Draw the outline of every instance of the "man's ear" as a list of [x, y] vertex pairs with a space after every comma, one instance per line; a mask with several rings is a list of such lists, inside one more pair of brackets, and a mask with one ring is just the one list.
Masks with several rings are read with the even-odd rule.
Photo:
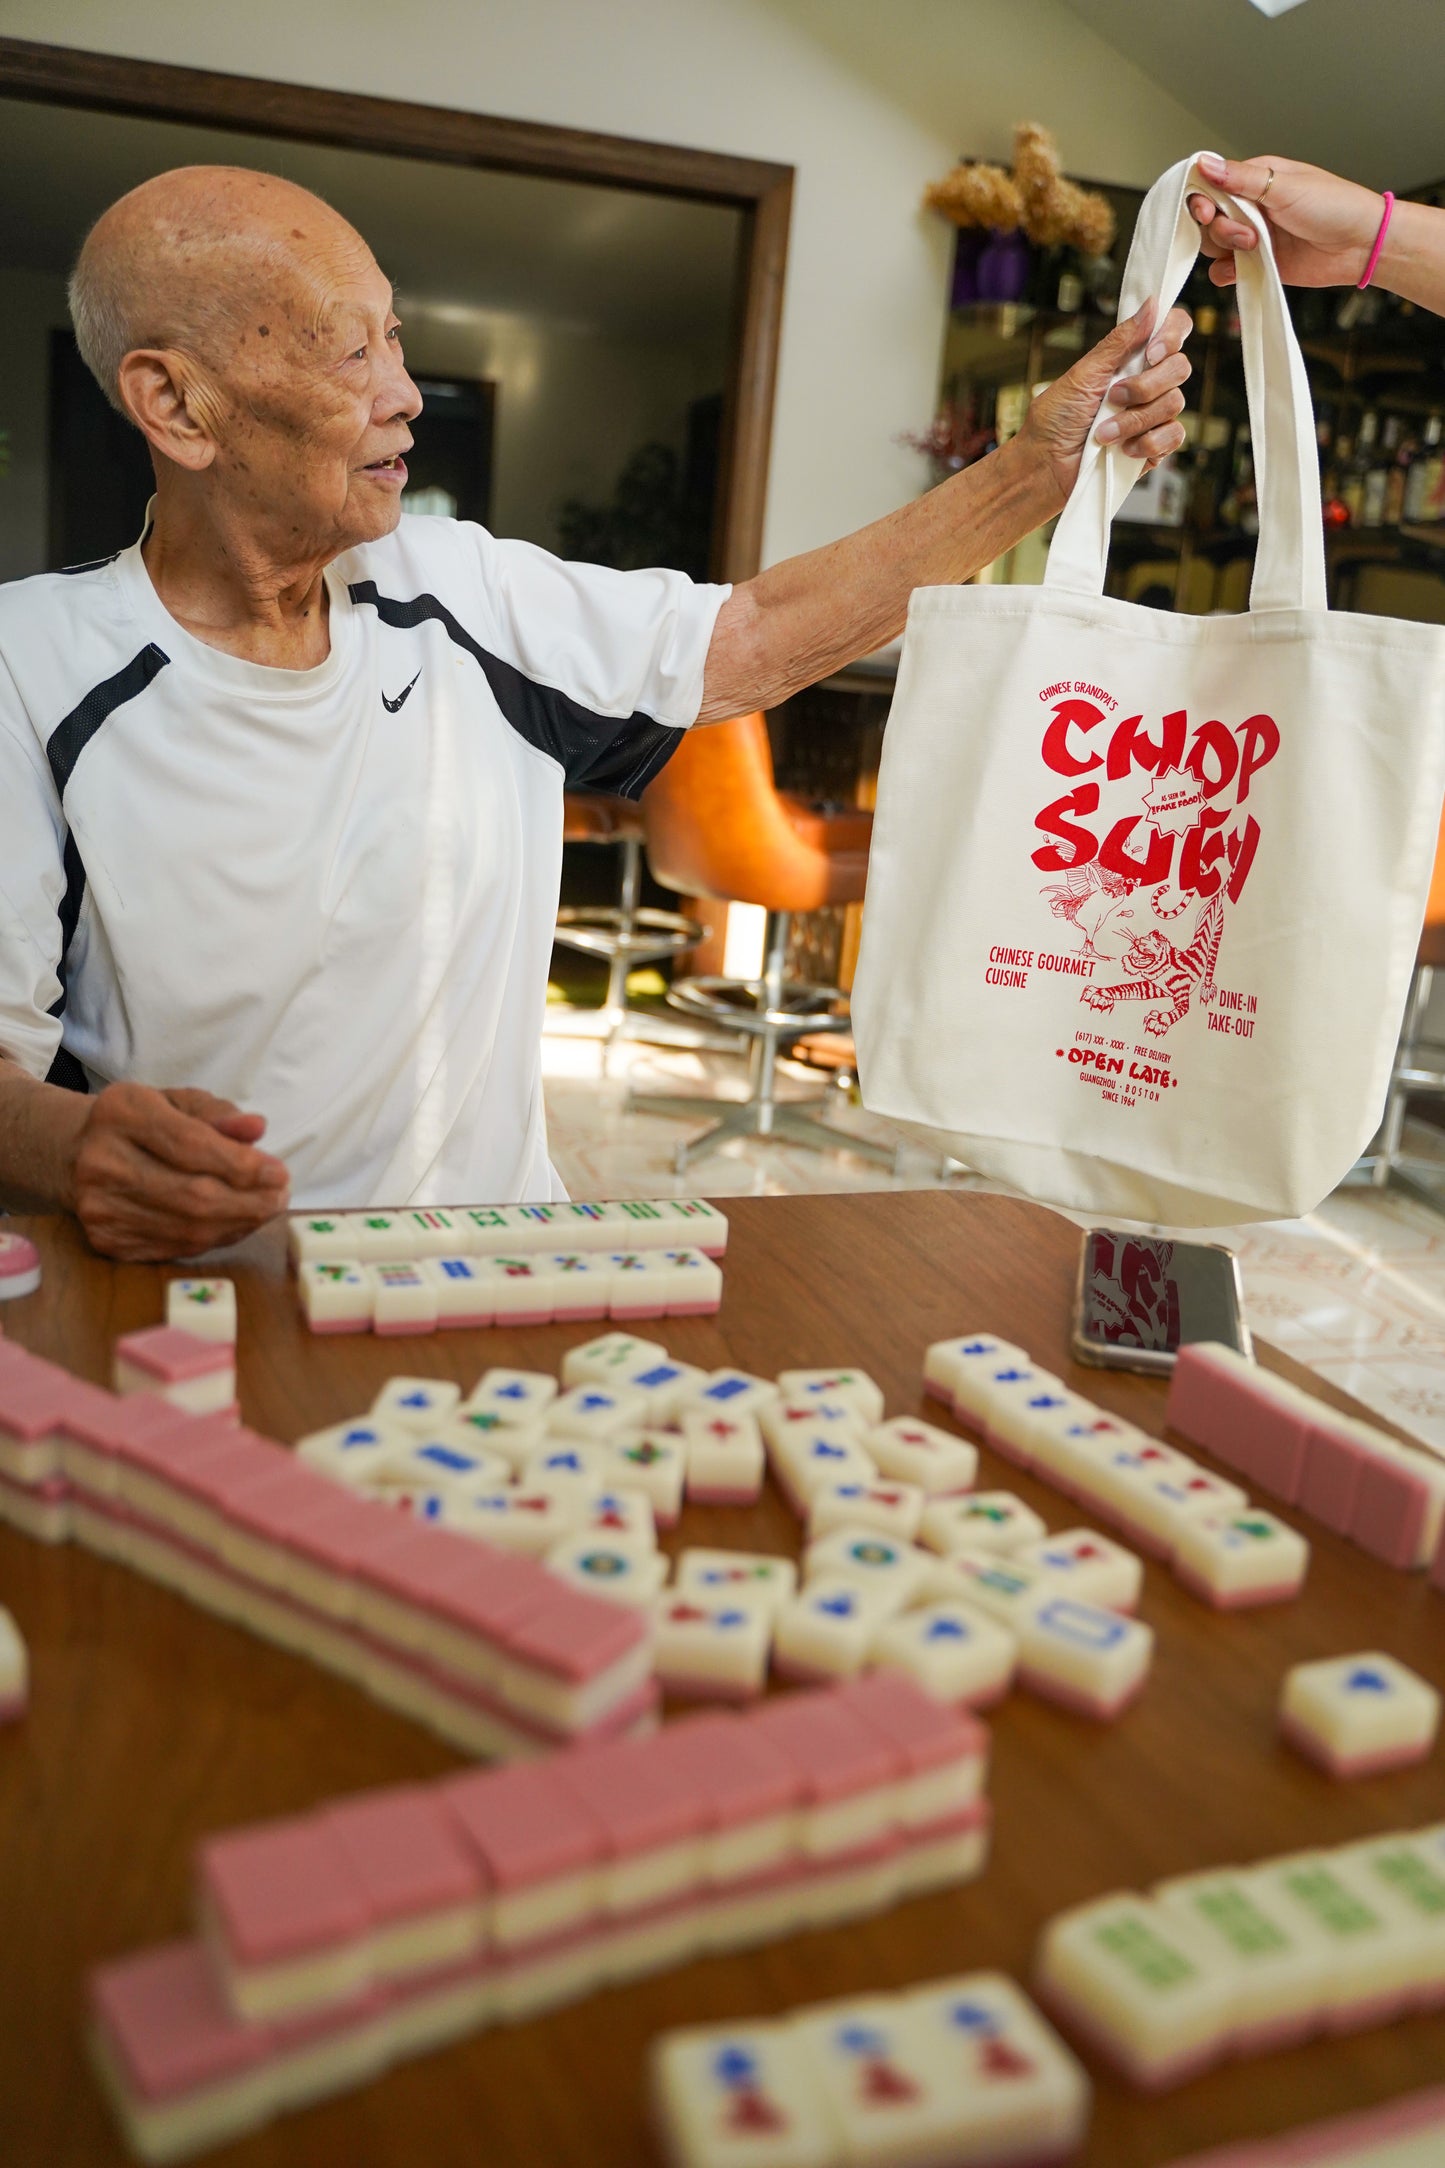
[[214, 390], [192, 358], [175, 350], [135, 350], [123, 357], [118, 376], [118, 393], [126, 412], [157, 452], [177, 466], [199, 473], [213, 463], [217, 448], [214, 427], [219, 403]]

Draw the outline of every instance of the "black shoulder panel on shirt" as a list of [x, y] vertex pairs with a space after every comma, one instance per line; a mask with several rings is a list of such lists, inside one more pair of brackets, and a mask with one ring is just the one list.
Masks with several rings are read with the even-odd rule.
[[662, 725], [639, 710], [626, 718], [605, 717], [559, 691], [531, 680], [521, 670], [484, 649], [438, 598], [426, 592], [404, 601], [381, 595], [373, 581], [351, 584], [348, 591], [354, 604], [374, 606], [383, 624], [408, 631], [429, 620], [439, 624], [449, 639], [477, 661], [506, 721], [526, 742], [558, 762], [569, 785], [637, 799], [686, 735], [681, 728]]
[[62, 797], [81, 753], [114, 711], [143, 692], [170, 660], [168, 656], [151, 642], [117, 673], [92, 688], [51, 733], [46, 746], [46, 754], [58, 794]]
[[[170, 660], [155, 644], [148, 644], [119, 672], [92, 688], [56, 727], [47, 741], [46, 755], [58, 795], [62, 798], [80, 755], [114, 711], [144, 691]], [[77, 927], [85, 890], [86, 874], [73, 833], [67, 832], [63, 860], [66, 885], [59, 909], [61, 948], [57, 971], [61, 992], [48, 1013], [63, 1019], [67, 1000], [69, 953]], [[80, 1093], [89, 1090], [82, 1066], [62, 1043], [55, 1055], [45, 1081]]]

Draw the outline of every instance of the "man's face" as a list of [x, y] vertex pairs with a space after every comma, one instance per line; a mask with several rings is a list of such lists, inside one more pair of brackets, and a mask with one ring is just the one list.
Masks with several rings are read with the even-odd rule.
[[285, 270], [266, 296], [250, 306], [219, 386], [222, 410], [214, 420], [214, 478], [278, 562], [332, 555], [390, 533], [400, 521], [400, 496], [408, 479], [403, 455], [413, 444], [408, 424], [421, 412], [422, 401], [405, 367], [390, 285], [358, 237], [339, 222], [301, 253], [305, 270]]

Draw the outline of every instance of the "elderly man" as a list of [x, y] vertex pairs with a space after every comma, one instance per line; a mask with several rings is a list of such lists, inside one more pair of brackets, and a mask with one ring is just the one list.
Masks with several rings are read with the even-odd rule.
[[[186, 168], [153, 178], [106, 211], [86, 240], [70, 289], [79, 349], [110, 399], [148, 439], [157, 485], [143, 536], [113, 559], [0, 588], [0, 1204], [75, 1210], [95, 1248], [120, 1258], [167, 1259], [238, 1239], [287, 1205], [530, 1199], [552, 1195], [540, 1079], [540, 1036], [560, 865], [564, 784], [638, 795], [689, 727], [775, 703], [897, 634], [915, 585], [963, 580], [1059, 509], [1110, 381], [1151, 333], [1147, 316], [1110, 335], [1034, 406], [1020, 436], [985, 461], [868, 529], [731, 588], [563, 562], [464, 522], [399, 516], [418, 393], [405, 370], [391, 288], [359, 234], [315, 196], [277, 177], [229, 168]], [[1177, 446], [1186, 319], [1175, 312], [1099, 428], [1145, 460]]]

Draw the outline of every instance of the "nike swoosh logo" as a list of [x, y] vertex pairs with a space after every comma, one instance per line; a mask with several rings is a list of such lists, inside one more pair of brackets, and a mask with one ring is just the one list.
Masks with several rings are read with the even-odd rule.
[[383, 704], [387, 712], [394, 714], [401, 709], [421, 674], [420, 667], [414, 677], [394, 699], [382, 694]]

